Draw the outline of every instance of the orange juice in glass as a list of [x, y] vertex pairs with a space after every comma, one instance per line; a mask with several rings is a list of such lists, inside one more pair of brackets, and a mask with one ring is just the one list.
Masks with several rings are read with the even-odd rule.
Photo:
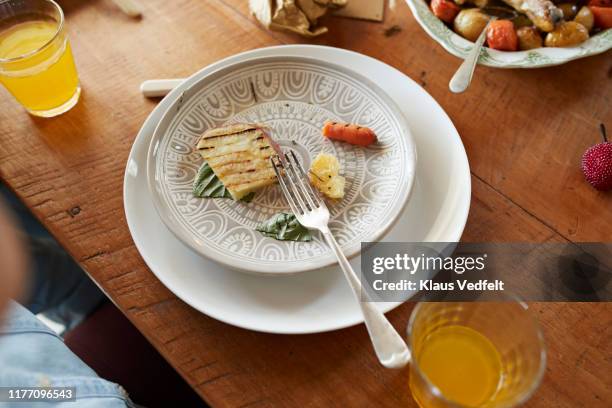
[[70, 46], [65, 30], [63, 13], [58, 4], [51, 0], [0, 0], [0, 82], [28, 112], [35, 116], [50, 117], [66, 112], [78, 102], [80, 91], [79, 81]]
[[413, 312], [408, 329], [409, 344], [412, 354], [409, 385], [415, 400], [422, 408], [473, 407], [514, 407], [523, 403], [530, 397], [540, 383], [544, 372], [546, 356], [542, 334], [535, 320], [528, 312], [526, 304], [519, 301], [508, 300], [492, 302], [457, 302], [419, 303]]

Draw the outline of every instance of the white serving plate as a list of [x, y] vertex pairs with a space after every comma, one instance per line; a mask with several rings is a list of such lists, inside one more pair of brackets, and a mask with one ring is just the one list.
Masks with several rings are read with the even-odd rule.
[[[558, 65], [577, 59], [599, 54], [612, 49], [612, 29], [608, 29], [593, 36], [578, 46], [562, 48], [552, 47], [544, 47], [526, 51], [506, 52], [484, 47], [479, 58], [479, 64], [499, 68], [537, 68]], [[431, 37], [450, 53], [460, 58], [464, 59], [473, 47], [473, 43], [458, 35], [433, 14], [425, 0], [406, 0], [415, 18], [430, 37]]]
[[[262, 123], [270, 128], [272, 137], [285, 149], [293, 149], [306, 169], [319, 152], [331, 153], [340, 160], [341, 173], [346, 179], [345, 197], [338, 201], [327, 200], [330, 211], [330, 229], [349, 258], [359, 253], [362, 242], [374, 242], [384, 235], [398, 218], [408, 200], [413, 184], [416, 165], [416, 151], [407, 123], [398, 106], [373, 81], [343, 66], [301, 56], [264, 56], [225, 65], [211, 73], [193, 75], [194, 83], [165, 109], [151, 140], [147, 162], [147, 172], [150, 191], [160, 218], [179, 239], [203, 256], [237, 270], [273, 275], [297, 273], [334, 265], [338, 261], [320, 233], [313, 232], [312, 242], [286, 242], [267, 237], [256, 231], [256, 227], [279, 212], [291, 212], [278, 184], [256, 192], [253, 200], [248, 203], [225, 199], [195, 198], [192, 193], [192, 183], [203, 160], [195, 147], [205, 130], [233, 123]], [[378, 142], [366, 148], [329, 140], [321, 135], [321, 129], [327, 120], [358, 124], [372, 128], [378, 136]]]
[[[191, 306], [209, 316], [235, 326], [263, 332], [293, 334], [316, 333], [348, 327], [363, 322], [361, 312], [339, 268], [335, 266], [296, 275], [265, 277], [238, 272], [200, 256], [178, 240], [165, 226], [156, 213], [147, 185], [146, 166], [147, 151], [155, 128], [165, 110], [197, 76], [171, 92], [154, 110], [144, 123], [134, 142], [127, 164], [124, 185], [124, 203], [128, 225], [136, 246], [150, 269], [166, 287]], [[413, 195], [403, 213], [383, 241], [425, 241], [454, 242], [460, 239], [468, 216], [471, 193], [471, 178], [466, 154], [459, 135], [445, 112], [419, 85], [397, 70], [370, 57], [337, 48], [305, 45], [290, 45], [253, 50], [227, 58], [203, 69], [197, 75], [205, 75], [225, 65], [260, 56], [307, 56], [325, 61], [334, 61], [347, 67], [358, 67], [360, 73], [374, 80], [401, 108], [410, 126], [419, 154]], [[399, 303], [378, 303], [384, 313], [399, 305]], [[358, 270], [361, 258], [356, 257], [350, 262]]]

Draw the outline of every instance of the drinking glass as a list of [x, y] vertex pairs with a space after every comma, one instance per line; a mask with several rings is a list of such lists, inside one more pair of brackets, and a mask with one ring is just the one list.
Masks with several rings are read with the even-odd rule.
[[408, 339], [413, 359], [411, 363], [409, 384], [414, 398], [421, 407], [514, 407], [526, 401], [540, 384], [545, 370], [546, 355], [543, 337], [539, 326], [528, 310], [527, 305], [521, 301], [508, 299], [504, 301], [466, 302], [429, 302], [419, 303], [412, 313], [408, 327]]
[[49, 117], [55, 116], [70, 110], [78, 101], [81, 89], [69, 41], [66, 34], [64, 16], [60, 6], [52, 0], [0, 0], [0, 82], [29, 113], [36, 116]]

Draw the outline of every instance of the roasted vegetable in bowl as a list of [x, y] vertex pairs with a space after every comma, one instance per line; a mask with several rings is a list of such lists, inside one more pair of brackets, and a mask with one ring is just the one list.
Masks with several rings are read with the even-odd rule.
[[491, 17], [481, 11], [480, 8], [471, 8], [467, 9], [464, 9], [460, 11], [454, 20], [453, 25], [454, 31], [470, 41], [475, 42], [487, 24]]
[[492, 48], [505, 51], [516, 51], [518, 48], [518, 38], [512, 21], [508, 20], [495, 20], [490, 23], [486, 34], [487, 44]]
[[534, 27], [521, 27], [516, 30], [517, 35], [518, 39], [518, 43], [519, 49], [523, 50], [527, 50], [539, 48], [543, 46], [543, 41], [541, 36], [538, 30]]
[[594, 24], [594, 16], [590, 8], [584, 5], [577, 13], [575, 17], [574, 16], [574, 21], [581, 24], [589, 31], [593, 30]]
[[530, 0], [431, 0], [430, 7], [432, 13], [446, 23], [458, 34], [470, 41], [474, 42], [493, 18], [487, 29], [487, 47], [504, 51], [529, 50], [542, 47], [569, 47], [578, 45], [588, 39], [590, 35], [612, 27], [612, 0]]
[[545, 40], [545, 46], [550, 47], [563, 47], [577, 45], [585, 41], [589, 36], [587, 29], [581, 24], [574, 21], [564, 21], [558, 25], [555, 29], [547, 34]]

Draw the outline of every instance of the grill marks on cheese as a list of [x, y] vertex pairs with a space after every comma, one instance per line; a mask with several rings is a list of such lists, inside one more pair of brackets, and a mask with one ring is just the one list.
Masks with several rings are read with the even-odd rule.
[[240, 124], [221, 128], [212, 129], [204, 133], [197, 146], [200, 153], [235, 200], [239, 200], [249, 193], [276, 182], [276, 177], [269, 157], [274, 154], [269, 138], [262, 129], [256, 126]]

